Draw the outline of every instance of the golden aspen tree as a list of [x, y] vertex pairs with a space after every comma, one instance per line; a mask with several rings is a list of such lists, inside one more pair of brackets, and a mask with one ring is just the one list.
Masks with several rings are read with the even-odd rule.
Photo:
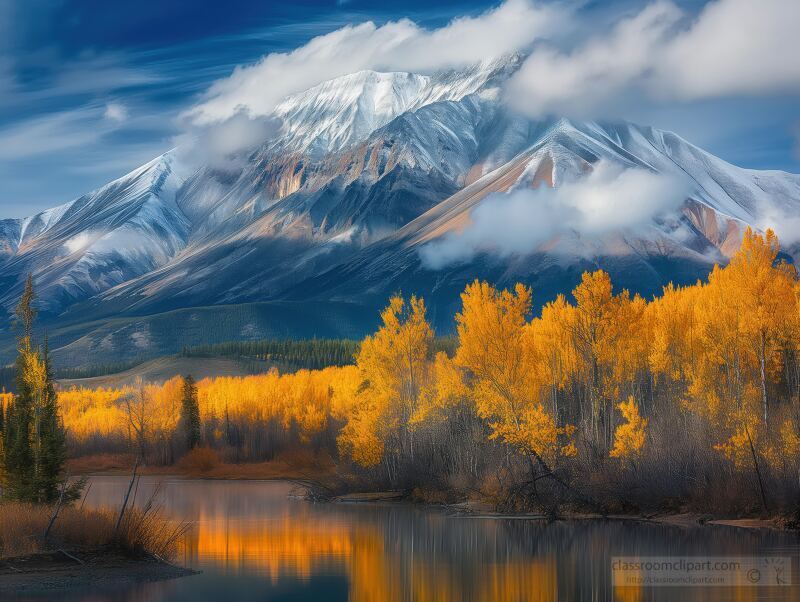
[[[409, 428], [420, 409], [421, 394], [430, 374], [433, 332], [426, 319], [424, 301], [414, 296], [407, 302], [401, 296], [394, 296], [381, 315], [383, 325], [375, 334], [365, 338], [356, 356], [356, 363], [362, 380], [347, 423], [342, 430], [339, 440], [343, 449], [350, 452], [355, 460], [364, 465], [376, 465], [383, 457], [390, 480], [396, 476], [396, 455], [406, 453], [410, 459], [414, 458], [414, 430]], [[387, 445], [393, 457], [385, 458]]]
[[800, 433], [800, 282], [795, 281], [793, 289], [794, 295], [794, 300], [788, 312], [788, 322], [783, 334], [783, 340], [781, 345], [783, 353], [784, 374], [791, 417], [795, 424], [798, 433]]
[[567, 302], [563, 295], [559, 295], [556, 299], [543, 307], [541, 317], [533, 319], [526, 327], [527, 344], [535, 355], [543, 372], [543, 382], [549, 393], [552, 414], [556, 421], [564, 414], [572, 415], [570, 408], [564, 408], [559, 402], [562, 393], [573, 383], [577, 368], [577, 353], [572, 336], [576, 314], [575, 308]]
[[646, 429], [648, 420], [642, 418], [637, 405], [633, 396], [630, 396], [626, 402], [620, 402], [617, 406], [625, 421], [616, 428], [614, 436], [614, 446], [608, 454], [612, 457], [626, 459], [638, 457], [641, 453], [645, 443]]
[[609, 407], [610, 399], [605, 390], [607, 369], [611, 359], [610, 354], [617, 344], [614, 336], [620, 332], [615, 326], [619, 315], [620, 297], [613, 296], [611, 279], [606, 272], [599, 270], [592, 273], [585, 272], [580, 283], [572, 293], [576, 301], [576, 313], [572, 329], [572, 334], [579, 360], [579, 370], [584, 386], [588, 409], [583, 413], [589, 417], [589, 431], [595, 444], [605, 446], [610, 442], [611, 430], [610, 411]]
[[423, 389], [420, 405], [417, 414], [413, 419], [413, 423], [420, 423], [430, 419], [434, 416], [438, 419], [442, 419], [446, 410], [453, 407], [469, 397], [469, 390], [465, 384], [462, 371], [456, 363], [444, 352], [438, 352], [435, 357], [432, 368], [431, 377], [427, 386]]
[[610, 330], [610, 339], [615, 343], [607, 349], [606, 357], [609, 364], [609, 382], [606, 387], [611, 398], [617, 401], [631, 395], [639, 399], [643, 399], [649, 365], [648, 355], [652, 346], [653, 328], [651, 317], [647, 310], [647, 302], [639, 295], [630, 296], [626, 290], [616, 297], [617, 305]]
[[768, 373], [780, 371], [780, 343], [784, 338], [783, 333], [789, 326], [794, 305], [795, 269], [787, 264], [774, 265], [780, 248], [777, 237], [769, 228], [764, 235], [754, 233], [749, 226], [745, 232], [741, 248], [734, 256], [724, 272], [731, 282], [731, 287], [737, 289], [741, 305], [741, 326], [748, 349], [757, 364], [758, 377], [764, 425], [768, 422], [769, 409], [768, 390]]
[[763, 237], [748, 229], [745, 233], [742, 246], [725, 269], [715, 265], [707, 284], [695, 286], [694, 322], [697, 328], [698, 343], [691, 362], [686, 363], [686, 372], [689, 380], [687, 402], [693, 410], [705, 415], [729, 433], [730, 440], [720, 447], [732, 459], [738, 447], [747, 455], [760, 437], [765, 437], [768, 431], [769, 404], [768, 395], [770, 375], [781, 373], [781, 341], [786, 340], [796, 302], [794, 269], [784, 265], [774, 265], [779, 249], [777, 239], [770, 230]]
[[756, 474], [763, 505], [767, 504], [759, 457], [767, 457], [774, 445], [769, 442], [776, 430], [770, 426], [770, 379], [782, 372], [783, 353], [781, 347], [791, 323], [796, 297], [793, 292], [796, 280], [794, 269], [784, 264], [775, 264], [779, 248], [777, 239], [770, 230], [763, 236], [748, 229], [745, 233], [742, 246], [725, 269], [715, 265], [707, 284], [695, 286], [694, 322], [698, 341], [693, 361], [686, 366], [688, 381], [686, 406], [709, 420], [718, 441], [714, 446], [739, 468], [750, 465]]
[[335, 371], [331, 379], [330, 385], [331, 391], [331, 414], [335, 419], [346, 422], [357, 402], [357, 398], [362, 382], [361, 375], [357, 366], [345, 366]]
[[709, 277], [709, 282], [700, 288], [695, 309], [695, 315], [699, 339], [698, 351], [693, 363], [686, 367], [689, 379], [686, 403], [689, 408], [708, 419], [719, 441], [713, 445], [738, 467], [752, 464], [755, 471], [759, 472], [756, 450], [759, 440], [761, 398], [753, 363], [748, 353], [751, 348], [743, 327], [745, 310], [741, 295], [742, 291], [722, 268], [716, 266]]
[[663, 288], [662, 295], [649, 303], [647, 309], [651, 330], [650, 350], [648, 355], [649, 367], [656, 384], [661, 380], [666, 381], [667, 397], [673, 399], [681, 399], [685, 397], [685, 387], [694, 358], [698, 355], [695, 312], [698, 301], [698, 293], [703, 293], [701, 285], [679, 288], [670, 283]]
[[504, 441], [535, 460], [547, 474], [552, 472], [548, 464], [561, 455], [574, 455], [575, 449], [569, 439], [574, 429], [570, 426], [557, 427], [554, 417], [545, 410], [540, 398], [541, 378], [539, 366], [531, 360], [525, 333], [526, 318], [531, 308], [531, 289], [518, 284], [513, 291], [498, 291], [487, 283], [475, 281], [467, 287], [462, 296], [462, 310], [456, 317], [459, 343], [454, 362], [467, 372], [467, 384], [479, 415], [490, 422], [492, 437]]

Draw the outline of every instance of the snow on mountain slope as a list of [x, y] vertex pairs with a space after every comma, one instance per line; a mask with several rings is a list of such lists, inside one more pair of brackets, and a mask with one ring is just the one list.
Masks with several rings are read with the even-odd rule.
[[285, 123], [284, 145], [311, 154], [318, 154], [343, 148], [354, 141], [362, 139], [400, 114], [405, 112], [415, 105], [421, 94], [429, 85], [429, 78], [407, 73], [379, 73], [371, 71], [363, 71], [321, 84], [307, 91], [289, 98], [279, 105], [275, 112]]
[[313, 156], [339, 151], [356, 142], [362, 140], [400, 115], [411, 112], [430, 104], [447, 100], [456, 101], [480, 91], [488, 95], [497, 90], [496, 84], [519, 64], [519, 57], [511, 56], [478, 64], [473, 68], [457, 72], [447, 71], [431, 76], [399, 72], [382, 73], [373, 71], [362, 71], [327, 81], [301, 93], [290, 96], [277, 106], [274, 114], [283, 124], [282, 135], [277, 144], [278, 148], [299, 151]]
[[[534, 122], [510, 111], [502, 102], [498, 86], [520, 63], [513, 57], [464, 70], [425, 75], [365, 71], [338, 78], [286, 99], [275, 112], [283, 131], [228, 170], [210, 165], [185, 173], [172, 151], [80, 199], [27, 219], [0, 221], [0, 305], [11, 312], [26, 274], [33, 271], [45, 309], [61, 323], [79, 324], [122, 315], [141, 316], [194, 307], [282, 300], [282, 320], [292, 307], [317, 307], [332, 300], [374, 309], [393, 291], [424, 293], [438, 326], [447, 327], [463, 284], [477, 276], [507, 285], [519, 279], [534, 285], [538, 302], [571, 287], [584, 269], [607, 268], [618, 284], [649, 294], [670, 280], [688, 282], [705, 275], [714, 261], [724, 261], [738, 246], [744, 225], [764, 226], [776, 215], [800, 215], [800, 175], [740, 169], [712, 156], [674, 134], [627, 123], [585, 123], [555, 119]], [[679, 211], [632, 231], [614, 231], [594, 240], [564, 229], [529, 253], [500, 257], [482, 251], [472, 261], [435, 270], [421, 262], [421, 249], [469, 225], [473, 211], [489, 193], [565, 184], [586, 177], [600, 161], [655, 173], [682, 173], [688, 183], [687, 199]], [[129, 342], [137, 354], [151, 352], [149, 338], [140, 332]], [[261, 323], [229, 333], [232, 339], [272, 329]], [[87, 348], [107, 350], [88, 334]], [[126, 331], [112, 337], [116, 344], [136, 333]]]
[[57, 311], [74, 301], [99, 292], [146, 272], [164, 263], [185, 245], [188, 223], [175, 202], [176, 193], [184, 180], [173, 169], [174, 158], [164, 155], [95, 191], [59, 207], [16, 222], [5, 222], [3, 245], [10, 250], [0, 272], [4, 287], [0, 302], [9, 308], [14, 303], [21, 282], [28, 272], [33, 272], [38, 285], [42, 308], [46, 311]]
[[[494, 102], [479, 99], [495, 98], [497, 79], [504, 77], [513, 59], [478, 66], [457, 78], [449, 72], [430, 77], [396, 73], [385, 74], [362, 72], [327, 82], [307, 92], [290, 98], [278, 108], [286, 134], [258, 149], [239, 171], [223, 171], [205, 168], [190, 176], [179, 195], [178, 205], [193, 222], [195, 234], [212, 235], [236, 232], [270, 212], [274, 220], [293, 222], [298, 214], [311, 215], [312, 227], [332, 238], [353, 227], [369, 238], [403, 224], [463, 185], [463, 168], [472, 156], [456, 148], [454, 153], [448, 146], [474, 145], [474, 135], [464, 133], [476, 111], [464, 107], [482, 102], [487, 108]], [[374, 187], [403, 188], [382, 179], [428, 180], [418, 191], [418, 201], [408, 198], [397, 206], [390, 202], [365, 204]], [[438, 112], [443, 117], [438, 124], [429, 123]], [[458, 116], [457, 112], [473, 114]]]
[[[764, 200], [757, 193], [766, 183], [784, 191], [787, 202], [798, 202], [800, 191], [795, 175], [776, 173], [769, 175], [739, 169], [712, 157], [674, 135], [628, 124], [577, 124], [564, 120], [525, 124], [484, 100], [469, 96], [461, 101], [435, 103], [399, 117], [375, 132], [365, 142], [327, 158], [333, 164], [357, 165], [345, 185], [345, 172], [322, 179], [323, 166], [295, 191], [270, 205], [233, 230], [226, 226], [190, 245], [182, 255], [160, 268], [124, 283], [95, 298], [87, 311], [118, 311], [148, 313], [198, 304], [228, 303], [269, 299], [320, 300], [333, 297], [342, 302], [373, 297], [379, 301], [395, 289], [430, 295], [426, 288], [448, 291], [448, 303], [463, 287], [463, 281], [443, 286], [452, 273], [465, 271], [467, 280], [475, 276], [472, 265], [437, 273], [420, 264], [420, 248], [469, 222], [471, 210], [489, 193], [542, 184], [555, 185], [584, 176], [599, 160], [657, 171], [681, 170], [691, 179], [690, 194], [681, 214], [639, 232], [626, 232], [589, 242], [567, 232], [543, 246], [538, 258], [481, 259], [484, 277], [500, 282], [518, 279], [537, 280], [543, 271], [551, 271], [550, 292], [558, 291], [563, 270], [580, 264], [585, 270], [602, 264], [631, 289], [653, 293], [670, 280], [687, 283], [705, 275], [715, 261], [723, 261], [738, 245], [744, 224], [758, 221], [751, 209]], [[384, 236], [363, 238], [365, 224], [384, 226]], [[261, 174], [270, 166], [256, 162]], [[315, 188], [318, 177], [327, 183]]]
[[[512, 153], [522, 148], [512, 159], [498, 165], [478, 159], [483, 175], [392, 234], [353, 255], [347, 260], [296, 284], [282, 298], [303, 301], [327, 299], [355, 301], [377, 309], [390, 291], [424, 295], [434, 322], [440, 328], [451, 327], [452, 316], [458, 308], [458, 295], [467, 283], [477, 277], [508, 287], [520, 280], [532, 284], [539, 304], [575, 286], [582, 271], [602, 268], [610, 272], [616, 285], [648, 295], [658, 293], [667, 282], [690, 283], [706, 276], [715, 262], [723, 262], [737, 249], [745, 226], [764, 224], [774, 206], [796, 216], [800, 210], [800, 176], [781, 172], [761, 172], [735, 167], [699, 149], [674, 134], [630, 124], [573, 123], [564, 119], [532, 125], [525, 135], [513, 119], [514, 128], [494, 146], [483, 141], [478, 146], [488, 156], [496, 155], [498, 147]], [[600, 160], [632, 168], [636, 167], [659, 173], [681, 173], [687, 182], [686, 200], [678, 212], [631, 231], [616, 231], [587, 240], [579, 232], [559, 231], [528, 254], [503, 256], [481, 251], [467, 263], [449, 265], [446, 269], [434, 269], [424, 264], [422, 251], [428, 246], [464, 229], [471, 221], [471, 213], [488, 195], [544, 185], [555, 186], [583, 178]], [[491, 131], [498, 132], [496, 119]]]

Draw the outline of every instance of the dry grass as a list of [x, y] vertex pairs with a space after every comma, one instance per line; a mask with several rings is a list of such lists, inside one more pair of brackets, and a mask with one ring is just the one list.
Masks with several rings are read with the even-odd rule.
[[186, 522], [177, 522], [169, 520], [160, 506], [156, 503], [159, 493], [158, 486], [145, 505], [141, 508], [131, 508], [126, 512], [117, 532], [113, 534], [109, 544], [117, 546], [127, 552], [135, 555], [148, 554], [165, 559], [173, 559], [177, 553], [179, 543], [191, 525]]
[[332, 476], [336, 471], [336, 467], [332, 458], [326, 453], [316, 454], [306, 449], [293, 449], [279, 455], [273, 460], [264, 462], [235, 464], [221, 463], [201, 475], [206, 478], [221, 479], [314, 479]]
[[0, 557], [10, 557], [60, 549], [84, 549], [110, 546], [133, 555], [156, 555], [164, 559], [174, 558], [179, 542], [189, 527], [188, 523], [177, 523], [168, 519], [156, 502], [155, 494], [142, 508], [127, 509], [117, 532], [115, 527], [119, 512], [110, 510], [92, 510], [75, 507], [62, 508], [47, 540], [43, 537], [52, 514], [52, 508], [47, 506], [10, 502], [0, 503]]
[[101, 472], [124, 472], [129, 473], [134, 463], [135, 459], [133, 454], [124, 454], [100, 453], [68, 459], [67, 467], [71, 475], [80, 475]]
[[197, 447], [183, 456], [177, 465], [178, 469], [183, 473], [191, 475], [200, 474], [205, 474], [215, 468], [221, 463], [218, 455], [213, 449], [205, 447]]
[[[324, 452], [316, 453], [307, 449], [298, 448], [285, 451], [272, 460], [263, 462], [231, 463], [223, 461], [218, 451], [207, 448], [197, 448], [183, 457], [174, 465], [153, 465], [138, 468], [141, 475], [180, 475], [213, 479], [286, 479], [329, 477], [335, 474], [336, 466], [330, 455]], [[94, 474], [129, 474], [134, 463], [132, 454], [95, 454], [69, 460], [68, 465], [71, 474], [79, 475]]]
[[0, 557], [15, 556], [40, 552], [52, 547], [67, 545], [71, 547], [92, 547], [106, 544], [112, 539], [115, 519], [109, 511], [86, 510], [69, 507], [62, 510], [51, 532], [49, 545], [45, 543], [43, 536], [52, 515], [52, 507], [23, 503], [5, 502], [0, 504]]

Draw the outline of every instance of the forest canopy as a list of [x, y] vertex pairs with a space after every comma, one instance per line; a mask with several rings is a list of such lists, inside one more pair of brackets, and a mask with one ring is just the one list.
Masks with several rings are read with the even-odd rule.
[[[642, 506], [665, 503], [700, 504], [711, 491], [734, 506], [751, 508], [784, 505], [797, 498], [800, 452], [800, 288], [795, 267], [778, 259], [779, 243], [772, 231], [761, 234], [746, 230], [741, 248], [726, 267], [716, 266], [706, 281], [683, 287], [667, 285], [660, 296], [648, 300], [624, 290], [615, 293], [607, 272], [586, 272], [575, 290], [545, 305], [538, 317], [531, 316], [533, 290], [520, 284], [507, 291], [477, 280], [464, 289], [455, 338], [443, 343], [433, 335], [423, 298], [394, 296], [381, 315], [381, 327], [361, 342], [339, 347], [327, 342], [305, 343], [319, 368], [200, 380], [195, 386], [199, 420], [193, 445], [212, 448], [229, 461], [261, 461], [298, 446], [329, 454], [374, 485], [395, 488], [424, 486], [490, 492], [514, 501], [574, 495], [577, 499]], [[119, 389], [67, 389], [58, 391], [58, 402], [72, 455], [135, 449], [145, 462], [170, 464], [187, 451], [180, 421], [184, 379], [177, 377], [162, 384], [143, 383]], [[254, 354], [294, 354], [301, 347], [280, 343], [249, 350]], [[352, 354], [352, 364], [342, 353], [346, 347]]]

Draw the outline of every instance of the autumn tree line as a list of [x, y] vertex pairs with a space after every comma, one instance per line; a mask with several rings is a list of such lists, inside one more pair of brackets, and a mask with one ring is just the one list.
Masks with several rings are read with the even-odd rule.
[[142, 383], [119, 389], [74, 389], [58, 391], [58, 404], [72, 454], [134, 450], [144, 462], [170, 464], [192, 447], [212, 448], [229, 462], [268, 460], [300, 446], [336, 458], [344, 487], [402, 489], [457, 497], [477, 493], [493, 499], [504, 509], [539, 508], [550, 511], [564, 505], [608, 511], [653, 508], [777, 512], [797, 509], [800, 492], [800, 286], [794, 266], [778, 259], [779, 242], [770, 230], [763, 235], [747, 230], [741, 248], [726, 267], [715, 267], [707, 281], [684, 287], [669, 285], [651, 301], [623, 290], [615, 293], [607, 272], [585, 273], [575, 290], [545, 305], [539, 316], [532, 316], [533, 290], [520, 284], [506, 291], [477, 280], [464, 289], [453, 343], [442, 348], [428, 322], [423, 298], [394, 296], [381, 314], [381, 327], [358, 344], [353, 365], [189, 381], [179, 376], [161, 385]]

